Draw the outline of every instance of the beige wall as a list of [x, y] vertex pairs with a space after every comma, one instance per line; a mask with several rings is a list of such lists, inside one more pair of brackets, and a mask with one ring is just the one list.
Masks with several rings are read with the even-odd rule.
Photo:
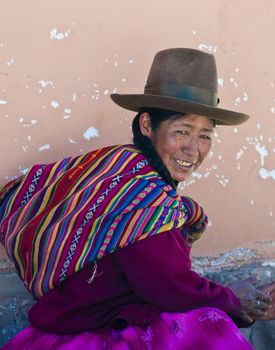
[[68, 155], [75, 155], [104, 145], [131, 142], [130, 124], [134, 114], [118, 107], [111, 102], [109, 96], [111, 92], [138, 93], [142, 91], [154, 54], [159, 50], [170, 47], [191, 47], [214, 53], [218, 64], [221, 107], [244, 111], [251, 115], [250, 121], [242, 126], [217, 128], [214, 146], [205, 164], [182, 188], [182, 192], [194, 197], [202, 203], [209, 215], [210, 225], [208, 232], [195, 247], [194, 253], [206, 255], [227, 251], [239, 247], [252, 247], [275, 257], [275, 62], [274, 40], [275, 36], [275, 2], [271, 0], [254, 1], [248, 0], [134, 0], [0, 0], [0, 154], [1, 160], [0, 177], [3, 184], [35, 162], [49, 162]]

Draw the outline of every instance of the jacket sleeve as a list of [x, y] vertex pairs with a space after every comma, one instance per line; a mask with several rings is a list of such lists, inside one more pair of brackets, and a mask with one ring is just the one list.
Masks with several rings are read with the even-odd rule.
[[229, 314], [238, 315], [240, 311], [240, 302], [230, 289], [202, 277], [197, 273], [191, 269], [191, 263], [189, 254], [189, 250], [181, 233], [177, 228], [176, 229], [147, 238], [129, 246], [121, 249], [116, 252], [116, 258], [123, 270], [129, 285], [138, 298], [144, 302], [157, 306], [163, 311], [176, 312], [181, 312], [204, 306], [219, 308]]

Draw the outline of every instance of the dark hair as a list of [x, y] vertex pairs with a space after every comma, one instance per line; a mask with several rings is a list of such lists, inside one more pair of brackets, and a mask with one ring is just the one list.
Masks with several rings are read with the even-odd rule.
[[174, 116], [179, 115], [185, 115], [178, 112], [160, 109], [152, 108], [145, 108], [140, 110], [138, 114], [135, 117], [132, 123], [133, 138], [133, 142], [135, 146], [139, 148], [152, 166], [163, 178], [165, 181], [173, 187], [176, 188], [179, 183], [173, 179], [170, 174], [156, 150], [152, 143], [150, 138], [143, 135], [140, 129], [139, 120], [141, 113], [147, 112], [150, 116], [151, 124], [153, 131], [156, 131], [160, 124], [164, 121]]

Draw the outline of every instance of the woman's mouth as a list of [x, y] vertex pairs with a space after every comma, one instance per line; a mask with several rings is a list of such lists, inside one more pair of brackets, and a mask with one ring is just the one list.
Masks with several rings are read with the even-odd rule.
[[196, 164], [194, 162], [190, 162], [177, 159], [175, 159], [175, 161], [177, 164], [178, 165], [183, 168], [190, 168]]

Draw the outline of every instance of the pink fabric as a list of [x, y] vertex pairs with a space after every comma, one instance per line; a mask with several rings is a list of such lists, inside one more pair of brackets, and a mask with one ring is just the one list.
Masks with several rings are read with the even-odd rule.
[[76, 349], [95, 350], [181, 350], [185, 349], [192, 350], [206, 349], [213, 350], [230, 350], [234, 349], [243, 350], [251, 350], [252, 348], [248, 342], [242, 335], [231, 319], [221, 310], [214, 308], [205, 307], [195, 310], [189, 311], [185, 313], [170, 313], [162, 312], [158, 318], [154, 321], [145, 326], [130, 326], [120, 331], [112, 329], [99, 333], [84, 332], [77, 335], [55, 335], [48, 333], [44, 333], [31, 326], [22, 331], [3, 347], [2, 350], [70, 350]]

